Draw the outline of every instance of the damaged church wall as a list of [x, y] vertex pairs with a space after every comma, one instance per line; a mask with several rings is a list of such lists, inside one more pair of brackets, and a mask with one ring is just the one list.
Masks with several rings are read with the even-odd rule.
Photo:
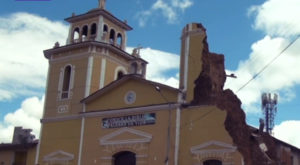
[[231, 137], [225, 128], [224, 123], [228, 112], [220, 110], [217, 106], [211, 105], [202, 105], [200, 106], [193, 106], [186, 108], [182, 110], [181, 134], [180, 143], [180, 149], [179, 164], [182, 165], [194, 164], [198, 164], [202, 165], [204, 161], [209, 160], [220, 160], [225, 165], [239, 165], [243, 164], [243, 157], [237, 149]]
[[[193, 100], [189, 104], [194, 106], [205, 105], [213, 105], [217, 106], [221, 110], [226, 111], [226, 118], [223, 125], [219, 125], [220, 127], [224, 127], [232, 139], [234, 146], [236, 146], [238, 151], [242, 154], [246, 165], [258, 165], [268, 163], [272, 164], [276, 164], [277, 160], [275, 144], [271, 137], [267, 134], [261, 135], [257, 138], [253, 136], [253, 132], [249, 128], [245, 121], [245, 114], [241, 107], [241, 102], [235, 94], [229, 89], [223, 90], [224, 82], [225, 84], [226, 76], [224, 62], [224, 55], [219, 55], [214, 53], [210, 53], [205, 36], [202, 41], [202, 42], [192, 43], [194, 42], [188, 44], [193, 45], [197, 45], [202, 48], [202, 52], [195, 52], [194, 54], [199, 56], [201, 58], [199, 62], [197, 61], [192, 61], [195, 63], [199, 63], [201, 67], [200, 72], [196, 73], [188, 73], [193, 75], [198, 74], [198, 76], [194, 79], [195, 87], [193, 93]], [[265, 154], [259, 147], [262, 142], [267, 145], [268, 150]], [[205, 33], [205, 30], [201, 24], [198, 24], [197, 27], [202, 29]], [[194, 58], [190, 53], [190, 57]]]
[[197, 43], [202, 43], [202, 42], [206, 37], [205, 29], [201, 27], [198, 27], [199, 24], [192, 23], [187, 25], [186, 25], [182, 31], [181, 41], [181, 45], [180, 74], [180, 85], [179, 83], [180, 88], [184, 94], [183, 98], [186, 102], [190, 102], [193, 98], [193, 90], [195, 87], [194, 81], [198, 76], [202, 69], [202, 54], [204, 47], [204, 45]]

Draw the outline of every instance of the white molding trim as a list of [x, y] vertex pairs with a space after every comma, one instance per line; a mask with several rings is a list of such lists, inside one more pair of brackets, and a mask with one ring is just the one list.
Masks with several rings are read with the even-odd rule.
[[[49, 62], [53, 64], [63, 62], [68, 62], [71, 60], [69, 59], [75, 60], [79, 60], [85, 58], [86, 58], [87, 55], [89, 55], [89, 52], [82, 52], [75, 54], [73, 53], [75, 52], [70, 51], [66, 51], [69, 53], [64, 53], [68, 55], [67, 56], [57, 57], [54, 59], [50, 59]], [[69, 55], [72, 54], [72, 56]]]
[[61, 121], [72, 120], [80, 119], [82, 116], [83, 115], [71, 115], [67, 116], [61, 116], [57, 117], [45, 118], [41, 119], [41, 123], [57, 122]]
[[70, 79], [69, 88], [69, 92], [73, 89], [74, 85], [75, 71], [75, 65], [71, 65], [71, 72]]
[[[127, 63], [122, 60], [118, 59], [118, 57], [113, 57], [116, 55], [111, 55], [114, 53], [104, 53], [106, 54], [102, 54], [102, 56], [107, 58], [108, 59], [112, 61], [110, 62], [113, 62], [119, 65], [126, 66], [127, 65], [128, 67], [128, 63]], [[108, 49], [107, 52], [109, 51]]]
[[[70, 99], [72, 98], [72, 90], [74, 85], [75, 69], [75, 65], [73, 65], [70, 63], [67, 64], [60, 68], [59, 78], [58, 83], [58, 93], [57, 97], [59, 101], [63, 100]], [[68, 97], [66, 98], [62, 98], [63, 86], [65, 74], [65, 70], [69, 65], [71, 68], [70, 79], [68, 93]]]
[[[216, 141], [212, 140], [214, 141], [209, 141], [205, 143], [195, 146], [191, 147], [190, 151], [191, 151], [192, 154], [199, 154], [216, 153], [228, 153], [235, 152], [237, 148], [238, 147], [233, 146], [233, 145], [218, 141]], [[204, 149], [208, 146], [211, 146], [209, 145], [213, 145], [221, 147], [221, 149]]]
[[83, 147], [83, 140], [84, 134], [85, 122], [85, 118], [83, 117], [81, 122], [81, 126], [80, 141], [79, 151], [78, 160], [78, 165], [81, 165], [82, 149]]
[[[152, 135], [148, 133], [137, 130], [130, 128], [126, 127], [118, 130], [107, 135], [106, 135], [99, 139], [100, 145], [111, 145], [126, 144], [143, 143], [149, 143], [152, 139]], [[109, 140], [119, 135], [123, 134], [124, 133], [129, 133], [140, 136], [142, 138], [135, 139], [117, 140]]]
[[106, 160], [113, 160], [113, 157], [111, 157], [105, 156], [107, 157], [102, 157], [99, 159]]
[[92, 75], [93, 67], [93, 61], [94, 57], [93, 56], [89, 56], [88, 59], [87, 73], [85, 89], [85, 97], [89, 96], [90, 92], [91, 84]]
[[119, 67], [116, 67], [114, 74], [114, 80], [116, 80], [118, 75], [118, 72], [121, 71], [125, 74], [128, 74], [127, 69], [126, 71], [125, 67], [121, 66], [117, 66]]
[[185, 92], [187, 91], [188, 71], [189, 55], [189, 51], [190, 47], [189, 49], [190, 38], [188, 35], [185, 39], [185, 43], [184, 58], [185, 59], [184, 62], [184, 86], [183, 91]]
[[101, 61], [101, 65], [100, 78], [99, 89], [100, 89], [104, 87], [105, 78], [106, 68], [106, 58], [103, 57]]
[[[44, 101], [45, 101], [44, 105], [43, 106], [43, 112], [42, 117], [46, 116], [45, 115], [46, 106], [47, 96], [49, 84], [50, 73], [51, 65], [48, 65], [47, 76], [45, 91]], [[39, 138], [39, 141], [37, 146], [35, 160], [35, 164], [38, 164], [40, 151], [40, 147], [42, 142], [43, 124], [41, 123]]]
[[61, 98], [61, 95], [60, 97], [62, 90], [64, 75], [64, 71], [66, 66], [65, 66], [61, 68], [60, 69], [59, 77], [58, 88], [59, 98]]
[[165, 104], [163, 105], [158, 105], [142, 107], [129, 108], [121, 109], [111, 110], [105, 111], [92, 112], [84, 113], [83, 116], [86, 117], [96, 117], [103, 116], [120, 115], [132, 113], [135, 113], [140, 112], [138, 113], [151, 112], [165, 110], [177, 110], [175, 109], [181, 105], [177, 104]]
[[57, 117], [47, 118], [41, 119], [41, 121], [42, 123], [53, 122], [70, 120], [74, 120], [79, 119], [83, 117], [96, 117], [116, 115], [120, 115], [134, 113], [140, 112], [139, 113], [151, 112], [169, 110], [175, 110], [181, 105], [177, 104], [173, 104], [167, 105], [169, 104], [165, 104], [163, 105], [158, 105], [142, 107], [138, 107], [122, 109], [108, 110], [99, 111], [95, 112], [89, 112], [76, 115], [63, 116]]
[[[51, 153], [45, 156], [44, 156], [43, 160], [47, 162], [58, 161], [69, 161], [74, 159], [74, 154], [68, 153], [64, 151], [60, 150], [59, 150], [55, 152], [53, 152]], [[57, 155], [63, 155], [63, 157], [54, 157]]]
[[66, 44], [67, 45], [71, 44], [71, 40], [73, 39], [73, 34], [72, 36], [73, 30], [73, 25], [72, 22], [69, 26], [69, 30], [67, 39]]
[[104, 16], [100, 15], [99, 18], [98, 22], [100, 23], [97, 25], [97, 31], [96, 35], [97, 33], [96, 41], [102, 41], [103, 43], [102, 39], [103, 33], [103, 25], [104, 27], [103, 17]]
[[148, 154], [144, 154], [142, 155], [137, 155], [134, 157], [139, 158], [147, 158], [148, 156]]
[[176, 165], [178, 165], [178, 161], [179, 149], [180, 145], [179, 147], [180, 137], [180, 133], [181, 117], [181, 110], [179, 106], [176, 110], [176, 123], [175, 138], [175, 145], [174, 160], [175, 158], [174, 163]]

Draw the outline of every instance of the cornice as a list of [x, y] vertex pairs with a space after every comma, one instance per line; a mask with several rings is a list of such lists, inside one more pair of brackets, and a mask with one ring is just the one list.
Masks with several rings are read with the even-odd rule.
[[109, 12], [107, 10], [98, 8], [96, 9], [90, 10], [90, 11], [84, 14], [82, 14], [75, 16], [69, 17], [64, 20], [70, 23], [74, 23], [83, 20], [93, 17], [99, 16], [101, 15], [105, 17], [107, 19], [111, 21], [127, 31], [132, 30], [132, 27], [131, 27], [126, 23], [120, 20]]
[[170, 103], [172, 104], [155, 105], [140, 107], [128, 108], [118, 109], [102, 110], [100, 111], [86, 112], [74, 115], [64, 116], [55, 117], [45, 118], [41, 119], [41, 123], [46, 123], [63, 121], [80, 119], [84, 117], [86, 118], [91, 117], [102, 117], [116, 115], [123, 115], [135, 113], [142, 113], [159, 111], [170, 110], [176, 110], [176, 108], [180, 107], [180, 104], [174, 103]]
[[88, 112], [83, 113], [81, 114], [85, 117], [94, 117], [118, 115], [125, 115], [135, 113], [142, 113], [159, 111], [166, 110], [175, 110], [181, 105], [174, 103], [170, 103], [172, 104], [154, 105], [141, 107], [127, 108], [111, 110], [107, 110]]
[[137, 58], [131, 55], [119, 48], [113, 45], [107, 43], [95, 41], [86, 41], [84, 42], [78, 43], [66, 45], [61, 47], [49, 49], [48, 50], [44, 50], [44, 55], [47, 59], [51, 59], [51, 57], [53, 54], [60, 53], [76, 49], [77, 48], [82, 48], [92, 46], [102, 47], [110, 50], [110, 51], [114, 52], [118, 55], [123, 55], [121, 56], [125, 58], [128, 60], [134, 60]]

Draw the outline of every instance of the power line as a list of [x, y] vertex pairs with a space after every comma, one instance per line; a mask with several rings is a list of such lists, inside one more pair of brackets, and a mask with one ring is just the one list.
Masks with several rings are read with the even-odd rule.
[[268, 63], [256, 74], [248, 81], [235, 92], [237, 93], [245, 87], [260, 74], [270, 65], [280, 56], [292, 45], [294, 44], [296, 40], [300, 37], [300, 35], [298, 35], [295, 39], [286, 46], [281, 52]]

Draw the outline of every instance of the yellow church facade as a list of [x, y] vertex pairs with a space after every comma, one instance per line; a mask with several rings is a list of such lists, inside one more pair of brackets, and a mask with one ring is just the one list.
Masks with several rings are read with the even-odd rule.
[[[244, 158], [225, 127], [225, 122], [227, 115], [227, 111], [213, 104], [195, 104], [195, 81], [203, 70], [204, 66], [207, 61], [203, 60], [202, 54], [205, 50], [206, 33], [202, 25], [195, 23], [188, 24], [183, 30], [180, 71], [180, 88], [173, 88], [169, 86], [154, 82], [145, 79], [147, 62], [139, 56], [139, 49], [135, 49], [131, 55], [125, 52], [127, 37], [126, 32], [133, 29], [126, 22], [118, 19], [105, 9], [105, 1], [101, 1], [97, 8], [80, 15], [73, 15], [65, 20], [70, 23], [69, 33], [66, 45], [61, 46], [57, 42], [53, 48], [43, 51], [49, 62], [48, 76], [45, 103], [40, 138], [36, 153], [35, 164], [44, 165], [148, 165], [240, 165], [244, 164]], [[212, 90], [219, 90], [219, 85], [213, 83]], [[212, 67], [211, 72], [215, 71]]]

